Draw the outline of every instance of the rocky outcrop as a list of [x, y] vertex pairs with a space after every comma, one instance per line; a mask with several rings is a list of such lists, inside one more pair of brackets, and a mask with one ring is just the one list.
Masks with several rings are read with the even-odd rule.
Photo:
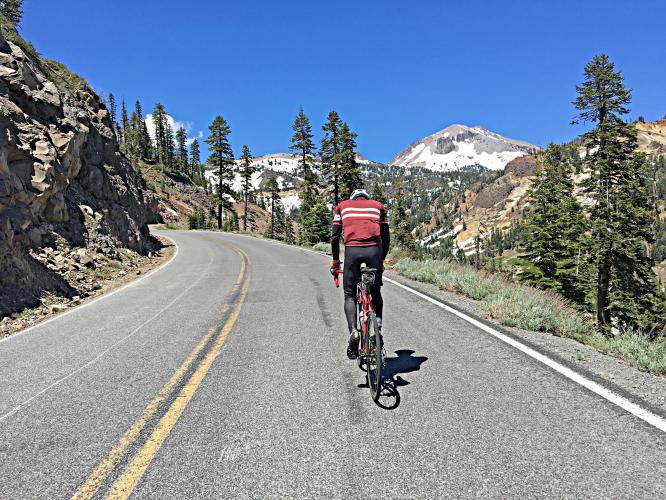
[[120, 245], [141, 253], [147, 253], [153, 247], [146, 223], [150, 218], [136, 174], [126, 157], [122, 154], [107, 111], [100, 99], [87, 84], [57, 63], [41, 60], [0, 35], [0, 315], [37, 303], [41, 294], [47, 291], [59, 294], [75, 293], [58, 274], [30, 256], [30, 252], [44, 247], [57, 248], [59, 240], [70, 248], [84, 247], [112, 258]]
[[506, 166], [504, 171], [504, 175], [511, 174], [518, 178], [531, 177], [535, 175], [538, 166], [537, 159], [531, 155], [526, 155], [510, 161]]

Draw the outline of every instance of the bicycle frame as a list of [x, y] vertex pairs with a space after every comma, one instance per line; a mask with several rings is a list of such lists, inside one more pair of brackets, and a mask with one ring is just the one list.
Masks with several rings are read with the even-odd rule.
[[[359, 309], [359, 321], [362, 327], [361, 331], [362, 341], [368, 335], [368, 324], [367, 319], [370, 313], [374, 311], [370, 294], [369, 293], [366, 284], [361, 281], [357, 285], [357, 303], [362, 306]], [[364, 347], [365, 343], [363, 343]]]

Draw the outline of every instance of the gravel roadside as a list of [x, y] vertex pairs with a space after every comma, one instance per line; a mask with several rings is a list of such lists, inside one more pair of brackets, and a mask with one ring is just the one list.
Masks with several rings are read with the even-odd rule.
[[[90, 256], [86, 253], [80, 254], [89, 259], [84, 266], [77, 262], [69, 262], [64, 257], [62, 269], [56, 270], [75, 289], [80, 290], [80, 294], [68, 298], [47, 293], [42, 297], [40, 306], [14, 313], [0, 319], [0, 339], [40, 323], [66, 311], [96, 299], [138, 279], [169, 261], [175, 253], [175, 246], [167, 238], [158, 237], [163, 246], [157, 251], [146, 256], [121, 248], [116, 259], [108, 259], [98, 255]], [[56, 252], [55, 258], [61, 258]], [[50, 255], [46, 257], [53, 260]]]

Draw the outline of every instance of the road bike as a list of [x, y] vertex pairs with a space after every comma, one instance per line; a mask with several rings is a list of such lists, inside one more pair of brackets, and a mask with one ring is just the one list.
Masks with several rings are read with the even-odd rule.
[[[357, 284], [356, 299], [357, 306], [356, 323], [357, 330], [360, 334], [360, 340], [358, 344], [358, 353], [357, 362], [360, 368], [366, 371], [368, 383], [373, 400], [377, 401], [381, 393], [382, 385], [382, 372], [384, 364], [384, 358], [382, 340], [372, 302], [370, 288], [375, 282], [377, 270], [373, 268], [361, 267], [361, 278]], [[336, 287], [339, 287], [339, 275], [343, 274], [343, 270], [335, 270], [333, 274]]]

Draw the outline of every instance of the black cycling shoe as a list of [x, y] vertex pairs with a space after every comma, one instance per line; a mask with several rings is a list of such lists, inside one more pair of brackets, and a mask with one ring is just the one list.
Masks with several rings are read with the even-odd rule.
[[358, 331], [354, 330], [350, 333], [347, 350], [347, 357], [350, 359], [356, 359], [358, 356], [358, 347], [360, 339], [360, 335]]

